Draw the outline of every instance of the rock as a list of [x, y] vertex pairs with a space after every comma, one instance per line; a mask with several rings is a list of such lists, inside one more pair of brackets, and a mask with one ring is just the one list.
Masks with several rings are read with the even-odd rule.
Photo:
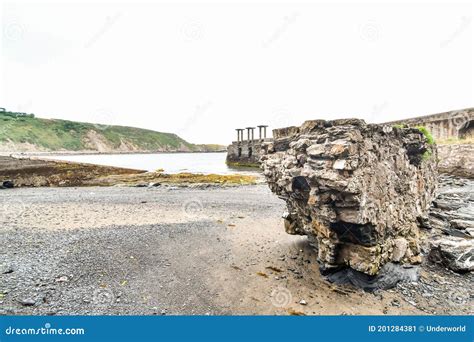
[[14, 271], [13, 267], [9, 265], [5, 265], [3, 264], [1, 265], [0, 266], [0, 274], [6, 274], [13, 273]]
[[60, 277], [55, 279], [56, 282], [67, 282], [69, 280], [67, 276], [62, 276]]
[[450, 223], [453, 228], [464, 230], [470, 229], [474, 229], [474, 221], [473, 221], [454, 219], [455, 220], [451, 220]]
[[35, 300], [30, 298], [27, 298], [20, 301], [20, 303], [21, 305], [26, 306], [33, 306], [37, 303], [36, 302]]
[[301, 300], [300, 300], [299, 304], [302, 305], [307, 305], [307, 302], [303, 299]]
[[284, 216], [285, 229], [288, 234], [307, 235], [311, 244], [318, 250], [317, 258], [323, 274], [345, 266], [374, 277], [384, 265], [390, 262], [412, 265], [420, 263], [419, 228], [421, 224], [428, 225], [428, 210], [434, 197], [437, 181], [435, 146], [429, 145], [423, 134], [416, 128], [396, 128], [380, 125], [367, 125], [364, 121], [355, 119], [329, 121], [319, 120], [307, 121], [302, 126], [274, 131], [274, 149], [269, 149], [262, 159], [262, 167], [270, 189], [286, 202], [287, 210]]
[[340, 270], [331, 272], [326, 275], [328, 280], [337, 284], [345, 285], [349, 284], [363, 289], [367, 291], [375, 291], [380, 289], [384, 290], [392, 288], [401, 283], [415, 282], [419, 276], [419, 266], [404, 266], [393, 263], [387, 263], [380, 270], [377, 275], [373, 276], [354, 270], [351, 268], [344, 268]]
[[474, 270], [474, 239], [467, 239], [452, 237], [444, 237], [431, 242], [430, 245], [431, 250], [430, 251], [429, 257], [431, 261], [441, 264], [456, 272], [462, 273]]
[[405, 256], [408, 246], [408, 242], [406, 239], [402, 238], [398, 238], [393, 240], [394, 244], [392, 258], [393, 261], [398, 262]]
[[14, 188], [14, 182], [10, 180], [5, 180], [7, 181], [3, 181], [2, 185], [5, 189], [9, 189]]

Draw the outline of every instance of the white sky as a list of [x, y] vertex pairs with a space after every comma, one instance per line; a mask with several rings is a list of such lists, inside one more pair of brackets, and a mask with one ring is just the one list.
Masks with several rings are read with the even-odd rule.
[[42, 117], [134, 126], [175, 133], [193, 143], [228, 143], [236, 137], [235, 128], [268, 124], [272, 128], [299, 124], [308, 119], [352, 117], [363, 118], [370, 122], [380, 122], [473, 106], [473, 3], [417, 4], [411, 2], [395, 4], [283, 3], [276, 5], [267, 1], [259, 3], [137, 3], [58, 3], [28, 4], [20, 2], [2, 4], [0, 107], [32, 113]]

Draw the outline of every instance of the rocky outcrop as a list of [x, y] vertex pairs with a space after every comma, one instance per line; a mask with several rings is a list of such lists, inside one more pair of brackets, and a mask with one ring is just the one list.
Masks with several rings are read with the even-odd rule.
[[87, 185], [87, 181], [94, 181], [99, 178], [106, 176], [118, 175], [142, 174], [146, 171], [123, 168], [71, 162], [50, 160], [44, 160], [36, 158], [16, 158], [4, 156], [0, 156], [0, 182], [4, 181], [13, 183], [11, 185], [17, 187], [61, 186], [78, 186]]
[[462, 273], [472, 271], [474, 270], [474, 240], [457, 237], [444, 237], [431, 242], [431, 250], [429, 256], [432, 261], [443, 265], [453, 270], [453, 271]]
[[459, 273], [474, 271], [474, 180], [470, 179], [466, 179], [444, 175], [439, 176], [439, 188], [438, 195], [429, 211], [429, 218], [423, 227], [428, 228], [425, 235], [428, 235], [426, 239], [425, 246], [429, 259], [433, 262], [441, 265]]
[[322, 271], [332, 271], [345, 266], [369, 276], [375, 276], [387, 264], [413, 265], [421, 262], [418, 225], [427, 219], [427, 213], [436, 189], [436, 147], [428, 144], [424, 135], [416, 128], [398, 128], [380, 125], [368, 125], [362, 120], [348, 119], [330, 121], [318, 120], [305, 122], [301, 127], [291, 127], [274, 131], [275, 142], [265, 145], [265, 153], [262, 159], [262, 167], [271, 190], [286, 201], [288, 211], [284, 215], [286, 231], [290, 234], [307, 235], [311, 242], [318, 250], [318, 261]]
[[451, 144], [449, 145], [442, 145], [438, 146], [439, 163], [438, 166], [440, 172], [468, 178], [474, 179], [474, 144]]

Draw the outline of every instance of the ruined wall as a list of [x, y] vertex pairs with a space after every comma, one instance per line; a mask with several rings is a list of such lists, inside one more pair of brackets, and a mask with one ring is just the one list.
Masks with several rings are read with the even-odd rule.
[[376, 275], [384, 264], [388, 262], [415, 264], [421, 261], [418, 234], [418, 223], [424, 219], [434, 195], [436, 184], [436, 148], [429, 145], [421, 132], [413, 128], [400, 129], [382, 125], [368, 125], [362, 120], [348, 119], [330, 121], [318, 120], [305, 122], [301, 127], [291, 127], [274, 131], [274, 142], [266, 143], [264, 147], [265, 154], [262, 158], [262, 167], [271, 190], [286, 201], [288, 211], [284, 214], [286, 231], [291, 234], [307, 235], [318, 251], [318, 261], [322, 270], [327, 271], [346, 266], [369, 275]]
[[411, 127], [418, 126], [423, 126], [428, 129], [436, 140], [443, 140], [451, 138], [472, 138], [474, 135], [474, 108], [467, 108], [469, 109], [458, 110], [436, 114], [395, 121], [386, 123], [388, 125], [405, 124]]
[[260, 159], [262, 155], [262, 146], [266, 143], [272, 142], [272, 139], [257, 139], [255, 140], [234, 141], [231, 145], [228, 146], [227, 153], [227, 163], [230, 164], [245, 166], [256, 166], [260, 165]]

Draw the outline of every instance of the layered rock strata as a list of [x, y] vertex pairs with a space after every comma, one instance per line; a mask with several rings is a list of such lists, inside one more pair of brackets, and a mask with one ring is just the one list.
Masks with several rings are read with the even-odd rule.
[[427, 219], [427, 213], [436, 190], [436, 147], [429, 144], [422, 132], [415, 128], [399, 128], [381, 125], [368, 125], [363, 120], [345, 119], [331, 121], [317, 120], [305, 122], [302, 126], [274, 130], [274, 142], [265, 144], [262, 167], [271, 190], [287, 202], [287, 211], [284, 215], [286, 232], [290, 234], [307, 235], [311, 242], [318, 249], [318, 261], [323, 272], [348, 267], [370, 276], [377, 275], [385, 264], [413, 265], [421, 262], [419, 242], [419, 224]]

